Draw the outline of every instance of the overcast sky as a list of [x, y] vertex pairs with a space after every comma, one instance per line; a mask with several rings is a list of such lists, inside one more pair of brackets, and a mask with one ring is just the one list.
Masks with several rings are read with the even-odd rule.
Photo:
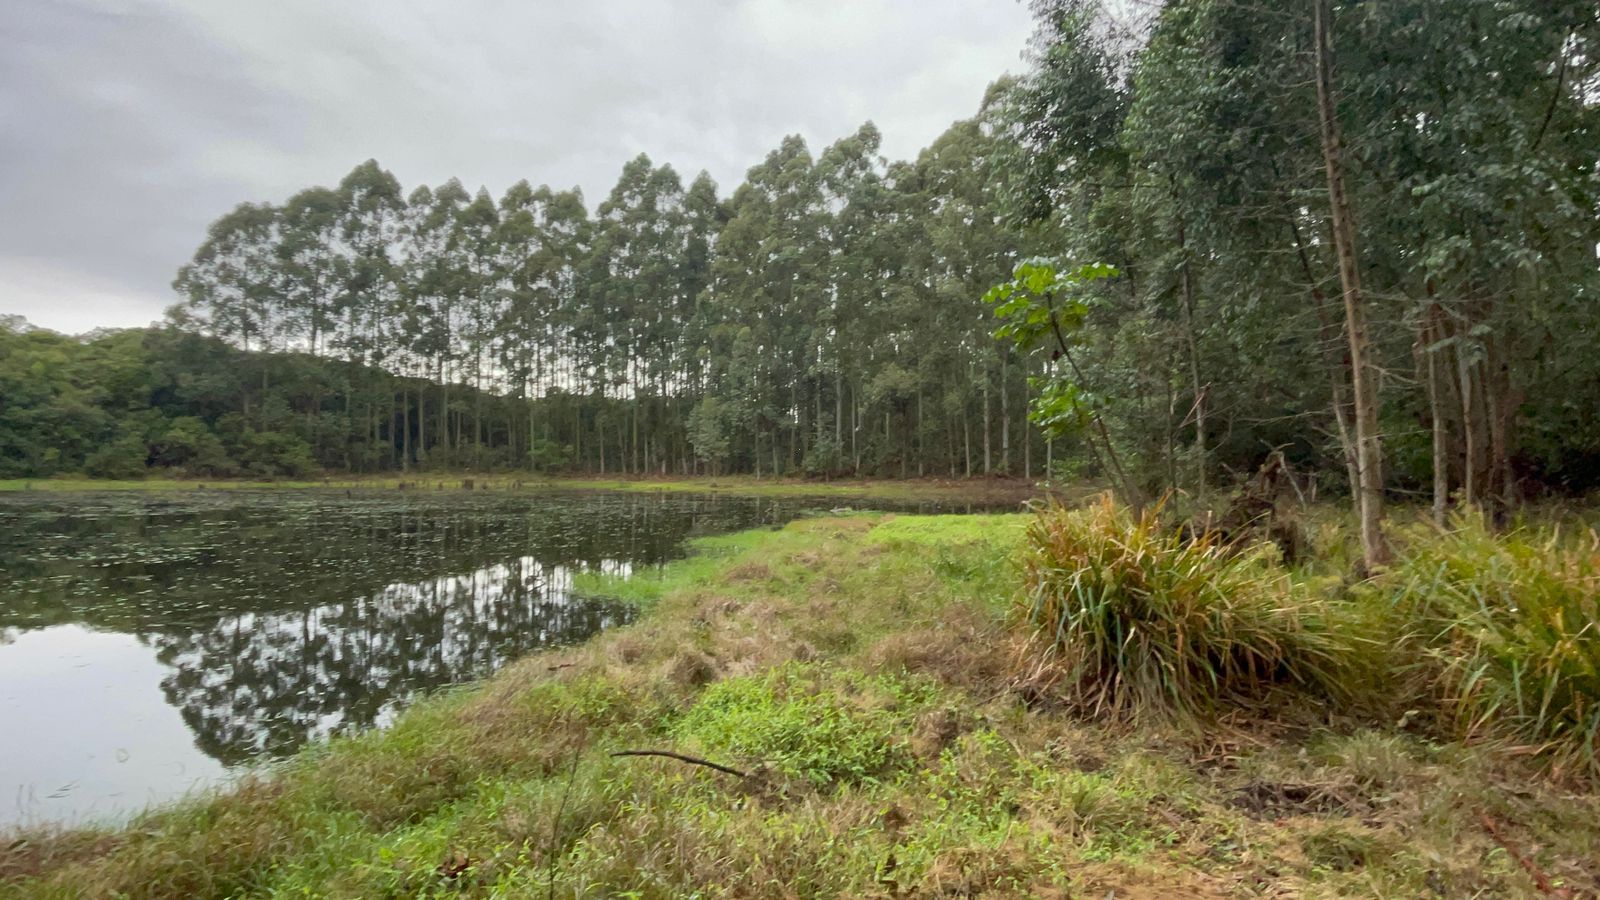
[[1030, 21], [1018, 0], [207, 0], [0, 0], [0, 313], [22, 314], [35, 324], [68, 332], [150, 323], [174, 300], [169, 284], [212, 220], [241, 201], [280, 201], [305, 185], [332, 185], [355, 164], [374, 156], [409, 188], [454, 177], [497, 194], [517, 180], [581, 187], [591, 207], [607, 193], [624, 161], [642, 151], [690, 176], [704, 167], [727, 193], [787, 133], [801, 133], [815, 152], [870, 118], [883, 130], [886, 155], [910, 158], [953, 120], [973, 115], [988, 82], [1020, 67]]

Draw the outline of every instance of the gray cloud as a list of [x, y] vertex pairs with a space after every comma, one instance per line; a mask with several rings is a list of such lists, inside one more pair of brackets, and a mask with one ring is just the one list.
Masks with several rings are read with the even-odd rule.
[[800, 132], [816, 150], [870, 118], [883, 130], [889, 156], [910, 157], [953, 120], [972, 114], [988, 82], [1017, 67], [1028, 30], [1027, 11], [1015, 0], [477, 0], [470, 2], [131, 0], [12, 0], [0, 13], [0, 299], [0, 309], [61, 330], [150, 322], [171, 299], [167, 284], [215, 217], [243, 200], [281, 200], [302, 186], [333, 183], [363, 158], [375, 157], [408, 187], [455, 177], [497, 192], [519, 179], [582, 188], [592, 205], [605, 195], [624, 161], [642, 150], [690, 175], [705, 167], [728, 190], [786, 134]]

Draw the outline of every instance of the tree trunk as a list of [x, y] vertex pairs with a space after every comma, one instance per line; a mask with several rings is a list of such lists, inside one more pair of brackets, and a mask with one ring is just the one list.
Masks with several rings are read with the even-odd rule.
[[991, 435], [992, 431], [990, 393], [989, 374], [986, 365], [983, 370], [983, 431], [982, 438], [983, 460], [983, 473], [986, 477], [992, 473]]
[[1193, 282], [1187, 250], [1185, 224], [1180, 215], [1177, 227], [1177, 233], [1181, 262], [1180, 276], [1183, 313], [1183, 321], [1193, 396], [1193, 414], [1195, 422], [1196, 478], [1197, 494], [1203, 504], [1206, 495], [1208, 458], [1205, 389], [1201, 379], [1201, 375], [1195, 319]]
[[1449, 493], [1448, 460], [1448, 435], [1438, 354], [1430, 348], [1442, 338], [1442, 324], [1438, 304], [1430, 304], [1422, 329], [1422, 352], [1425, 357], [1432, 445], [1432, 516], [1437, 525], [1444, 525]]
[[1345, 189], [1342, 151], [1334, 99], [1330, 0], [1314, 0], [1315, 63], [1321, 138], [1331, 210], [1334, 240], [1344, 298], [1347, 337], [1350, 347], [1358, 473], [1357, 508], [1365, 568], [1371, 570], [1388, 562], [1389, 552], [1384, 534], [1382, 453], [1377, 414], [1377, 388], [1369, 358], [1372, 351], [1361, 284], [1353, 216]]
[[1000, 374], [1000, 410], [1001, 438], [1000, 471], [1008, 477], [1011, 473], [1010, 444], [1010, 421], [1007, 358], [1009, 354], [1006, 347], [1002, 346]]
[[[1351, 367], [1348, 358], [1348, 344], [1329, 310], [1327, 299], [1311, 266], [1309, 256], [1292, 208], [1286, 208], [1287, 219], [1319, 324], [1319, 343], [1322, 348], [1330, 381], [1330, 398], [1350, 490], [1355, 494], [1359, 491], [1359, 478], [1356, 461], [1356, 450], [1352, 432], [1351, 413], [1347, 394], [1348, 386], [1347, 379]], [[1345, 348], [1342, 353], [1334, 348], [1341, 343]]]
[[[1455, 348], [1457, 366], [1457, 389], [1460, 400], [1463, 442], [1463, 457], [1462, 500], [1466, 506], [1474, 506], [1477, 501], [1479, 463], [1478, 420], [1474, 398], [1471, 364], [1464, 344], [1459, 339]], [[1460, 333], [1459, 338], [1464, 339], [1465, 335]], [[1464, 331], [1464, 325], [1459, 330]]]

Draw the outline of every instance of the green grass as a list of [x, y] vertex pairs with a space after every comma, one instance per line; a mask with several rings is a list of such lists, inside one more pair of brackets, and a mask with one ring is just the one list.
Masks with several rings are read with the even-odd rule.
[[760, 530], [696, 538], [689, 541], [689, 556], [658, 568], [643, 569], [624, 575], [594, 571], [582, 571], [574, 574], [572, 588], [574, 593], [587, 597], [613, 599], [649, 607], [669, 592], [705, 586], [723, 571], [730, 556], [748, 552], [762, 544], [767, 538]]
[[[696, 544], [697, 554], [626, 582], [587, 580], [583, 586], [650, 604], [640, 621], [579, 646], [525, 658], [483, 683], [416, 704], [389, 730], [339, 739], [305, 752], [239, 790], [153, 811], [127, 827], [0, 837], [0, 897], [801, 896], [1237, 896], [1241, 892], [1300, 896], [1530, 896], [1536, 891], [1529, 867], [1579, 896], [1600, 887], [1600, 801], [1591, 785], [1553, 783], [1542, 764], [1497, 743], [1459, 742], [1447, 731], [1329, 711], [1319, 698], [1291, 692], [1303, 715], [1218, 725], [1200, 734], [1156, 721], [1099, 720], [1017, 690], [1030, 642], [1013, 618], [1022, 605], [1027, 516], [939, 517], [860, 515], [812, 519]], [[672, 759], [610, 755], [640, 749], [672, 751], [739, 769], [741, 778]], [[1362, 605], [1387, 582], [1340, 602]]]

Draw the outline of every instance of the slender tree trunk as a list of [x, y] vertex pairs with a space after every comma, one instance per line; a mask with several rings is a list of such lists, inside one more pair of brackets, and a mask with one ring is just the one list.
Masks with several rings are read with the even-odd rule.
[[1009, 351], [1007, 347], [1002, 346], [1000, 370], [1000, 412], [1001, 434], [1000, 471], [1007, 476], [1011, 475], [1010, 438], [1009, 369], [1008, 362]]
[[1377, 414], [1377, 388], [1369, 357], [1372, 351], [1366, 318], [1365, 299], [1362, 292], [1353, 218], [1344, 183], [1343, 155], [1335, 107], [1332, 67], [1331, 0], [1313, 0], [1315, 25], [1315, 61], [1321, 138], [1331, 210], [1335, 249], [1337, 254], [1345, 305], [1347, 338], [1350, 346], [1359, 486], [1357, 508], [1365, 566], [1369, 571], [1388, 562], [1389, 554], [1384, 532], [1382, 453]]
[[1491, 393], [1497, 398], [1493, 406], [1491, 439], [1496, 451], [1496, 466], [1500, 489], [1498, 502], [1507, 510], [1518, 502], [1519, 496], [1513, 463], [1515, 436], [1515, 421], [1521, 401], [1514, 391], [1501, 336], [1491, 336], [1492, 364]]
[[[1479, 466], [1478, 424], [1475, 409], [1471, 363], [1463, 345], [1459, 340], [1454, 350], [1457, 363], [1457, 392], [1460, 399], [1463, 443], [1462, 502], [1469, 507], [1476, 504]], [[1464, 326], [1457, 329], [1464, 332]], [[1464, 341], [1464, 334], [1459, 335]]]
[[[1295, 219], [1293, 208], [1288, 208], [1286, 214], [1302, 271], [1306, 279], [1319, 327], [1319, 341], [1325, 361], [1330, 383], [1330, 397], [1341, 451], [1347, 474], [1347, 482], [1353, 495], [1359, 492], [1359, 481], [1348, 394], [1348, 375], [1351, 369], [1348, 353], [1348, 342], [1330, 310], [1328, 301], [1311, 266], [1305, 243]], [[1345, 348], [1341, 351], [1336, 349], [1340, 344]]]
[[964, 477], [970, 478], [972, 474], [972, 445], [970, 431], [970, 417], [964, 409], [962, 423], [963, 446], [964, 452]]
[[1206, 408], [1206, 391], [1202, 382], [1196, 329], [1193, 281], [1187, 249], [1185, 224], [1180, 215], [1177, 227], [1179, 250], [1182, 257], [1180, 273], [1183, 320], [1194, 405], [1197, 494], [1203, 503], [1206, 495], [1208, 460]]
[[1423, 324], [1422, 353], [1425, 357], [1432, 447], [1432, 517], [1439, 526], [1444, 524], [1449, 495], [1448, 458], [1448, 435], [1438, 354], [1432, 347], [1442, 338], [1442, 325], [1440, 311], [1437, 304], [1430, 304]]
[[[1020, 418], [1023, 437], [1024, 479], [1032, 482], [1032, 473], [1031, 437], [1033, 430], [1027, 414], [1030, 398], [1028, 394], [1028, 384], [1025, 377], [1023, 384], [1023, 400]], [[1023, 373], [1026, 377], [1026, 368]]]
[[925, 439], [925, 431], [923, 425], [923, 414], [924, 410], [923, 395], [919, 385], [916, 401], [916, 449], [918, 457], [917, 466], [917, 473], [920, 478], [925, 475], [924, 465], [926, 456]]
[[991, 439], [992, 427], [990, 394], [989, 373], [985, 365], [983, 372], [983, 429], [982, 438], [983, 460], [983, 473], [986, 477], [992, 473], [992, 462]]
[[842, 370], [836, 370], [835, 385], [835, 441], [842, 450], [843, 422], [843, 393]]
[[407, 386], [402, 381], [402, 387], [400, 399], [400, 407], [398, 411], [399, 425], [399, 445], [400, 469], [403, 474], [409, 472], [410, 436], [409, 411], [409, 398]]

